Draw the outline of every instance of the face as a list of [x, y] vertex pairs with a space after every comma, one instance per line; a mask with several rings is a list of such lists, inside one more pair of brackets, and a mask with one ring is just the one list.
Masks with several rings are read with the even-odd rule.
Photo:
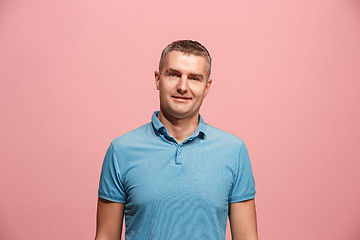
[[205, 56], [200, 56], [185, 54], [178, 51], [171, 51], [166, 56], [164, 64], [160, 73], [156, 70], [155, 75], [155, 81], [158, 91], [159, 89], [160, 103], [160, 109], [164, 115], [178, 119], [183, 119], [197, 117], [199, 113], [199, 110], [203, 100], [208, 92], [210, 88], [212, 80], [207, 78], [207, 61]]

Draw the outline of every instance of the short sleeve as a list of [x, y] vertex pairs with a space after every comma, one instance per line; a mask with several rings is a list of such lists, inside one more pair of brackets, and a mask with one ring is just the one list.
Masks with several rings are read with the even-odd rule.
[[113, 146], [114, 145], [110, 144], [105, 156], [102, 167], [99, 185], [98, 194], [99, 197], [110, 201], [121, 203], [126, 203], [126, 197], [124, 185], [121, 179], [121, 175], [119, 167], [119, 163]]
[[244, 143], [242, 143], [239, 156], [237, 167], [235, 174], [235, 178], [233, 182], [232, 188], [230, 192], [229, 199], [229, 203], [244, 201], [255, 198], [255, 183], [254, 179], [250, 160], [248, 152], [246, 147]]

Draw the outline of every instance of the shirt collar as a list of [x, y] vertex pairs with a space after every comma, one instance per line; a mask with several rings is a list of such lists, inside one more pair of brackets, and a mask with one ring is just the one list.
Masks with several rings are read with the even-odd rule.
[[[157, 133], [162, 133], [165, 131], [167, 132], [165, 127], [158, 118], [160, 111], [155, 111], [152, 116], [152, 123]], [[198, 137], [197, 136], [203, 137], [206, 133], [206, 124], [200, 114], [199, 115], [199, 123], [193, 134], [194, 134], [194, 137]]]

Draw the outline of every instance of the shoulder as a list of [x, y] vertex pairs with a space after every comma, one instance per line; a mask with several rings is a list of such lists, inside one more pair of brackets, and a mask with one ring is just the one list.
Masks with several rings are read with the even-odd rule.
[[139, 144], [143, 141], [148, 141], [149, 139], [155, 135], [152, 124], [150, 122], [124, 134], [115, 138], [111, 143], [114, 149], [131, 146], [135, 144]]
[[206, 137], [210, 140], [218, 141], [228, 145], [228, 146], [241, 147], [243, 144], [244, 146], [244, 141], [239, 137], [238, 137], [233, 134], [229, 133], [217, 128], [210, 125], [206, 124]]

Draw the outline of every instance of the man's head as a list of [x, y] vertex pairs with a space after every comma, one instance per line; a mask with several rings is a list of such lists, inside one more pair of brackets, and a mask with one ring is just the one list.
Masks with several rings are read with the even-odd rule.
[[159, 91], [160, 103], [160, 111], [162, 115], [175, 119], [182, 119], [197, 118], [203, 100], [209, 91], [212, 81], [209, 77], [211, 60], [209, 53], [202, 45], [196, 42], [188, 40], [183, 41], [177, 41], [167, 46], [163, 51], [159, 66], [159, 71], [155, 71], [155, 80], [156, 86]]
[[159, 72], [161, 73], [165, 60], [167, 54], [172, 51], [178, 51], [187, 54], [189, 54], [197, 56], [203, 56], [206, 58], [207, 62], [207, 78], [211, 77], [210, 76], [212, 59], [207, 49], [202, 45], [199, 42], [191, 40], [179, 40], [173, 42], [165, 47], [162, 52], [159, 64]]

